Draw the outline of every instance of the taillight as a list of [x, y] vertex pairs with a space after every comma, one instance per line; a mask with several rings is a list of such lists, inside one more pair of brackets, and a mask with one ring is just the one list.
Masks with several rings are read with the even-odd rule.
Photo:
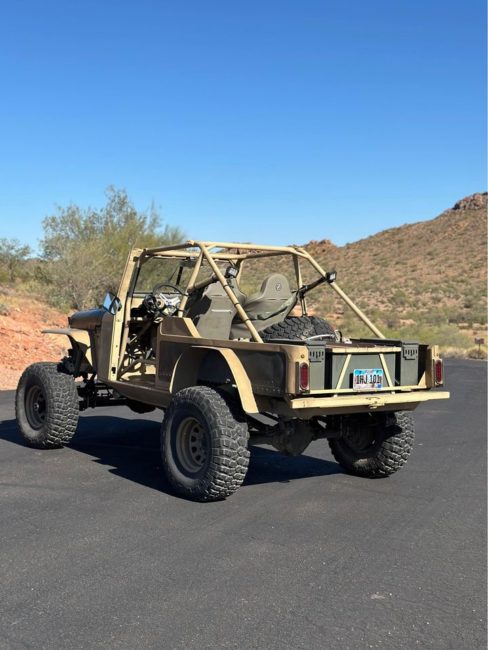
[[301, 391], [305, 391], [309, 390], [309, 367], [308, 363], [300, 363], [299, 368], [299, 388]]
[[435, 384], [438, 385], [443, 385], [443, 361], [440, 359], [436, 359], [434, 364], [434, 368]]

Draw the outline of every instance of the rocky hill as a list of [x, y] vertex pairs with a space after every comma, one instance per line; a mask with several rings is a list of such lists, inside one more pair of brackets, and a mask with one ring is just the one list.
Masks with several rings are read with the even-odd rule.
[[[474, 337], [486, 337], [487, 225], [487, 193], [478, 193], [463, 199], [434, 219], [388, 229], [359, 241], [339, 247], [327, 239], [309, 242], [305, 247], [327, 270], [337, 269], [338, 283], [388, 335], [417, 338], [442, 344], [445, 350], [459, 353], [474, 346]], [[322, 289], [309, 293], [311, 307], [315, 313], [328, 317], [334, 325], [354, 335], [368, 333], [341, 301], [335, 299], [333, 292]], [[256, 275], [262, 276], [272, 266], [268, 263], [256, 265]]]
[[360, 241], [338, 248], [327, 242], [310, 242], [307, 247], [327, 268], [337, 267], [341, 284], [365, 307], [376, 309], [390, 319], [427, 317], [430, 322], [445, 322], [461, 324], [486, 323], [487, 235], [487, 193], [471, 195], [460, 201], [433, 220], [420, 222], [386, 230]]

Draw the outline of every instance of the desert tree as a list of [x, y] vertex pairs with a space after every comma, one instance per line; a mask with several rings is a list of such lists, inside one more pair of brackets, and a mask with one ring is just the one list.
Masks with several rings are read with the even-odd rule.
[[31, 248], [27, 245], [23, 244], [17, 239], [0, 238], [0, 268], [3, 272], [2, 274], [6, 280], [12, 283], [19, 277], [24, 277], [28, 274], [26, 268], [27, 264], [27, 260], [31, 253]]
[[49, 294], [52, 302], [60, 306], [81, 309], [99, 304], [107, 290], [115, 292], [131, 246], [152, 247], [168, 245], [182, 241], [184, 235], [179, 228], [162, 224], [160, 216], [153, 204], [149, 210], [142, 212], [137, 210], [125, 190], [108, 187], [106, 194], [106, 203], [101, 209], [83, 208], [74, 204], [57, 208], [56, 214], [46, 217], [43, 222], [44, 236], [41, 242], [42, 275], [49, 288]]

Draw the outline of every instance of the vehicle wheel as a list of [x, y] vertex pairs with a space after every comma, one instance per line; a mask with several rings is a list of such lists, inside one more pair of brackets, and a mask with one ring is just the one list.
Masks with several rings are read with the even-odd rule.
[[399, 411], [395, 413], [362, 414], [358, 416], [348, 416], [343, 419], [343, 433], [341, 437], [329, 440], [329, 445], [335, 460], [348, 471], [359, 476], [371, 478], [377, 478], [389, 476], [401, 468], [406, 462], [412, 450], [415, 435], [413, 413], [405, 411]]
[[279, 322], [264, 329], [259, 333], [264, 342], [275, 339], [282, 339], [303, 340], [316, 335], [324, 334], [335, 335], [334, 328], [325, 320], [319, 317], [309, 316], [290, 316]]
[[23, 437], [30, 446], [40, 448], [58, 448], [69, 442], [76, 430], [79, 416], [79, 400], [73, 377], [59, 370], [57, 363], [35, 363], [28, 367], [21, 376], [17, 387], [15, 403], [17, 423]]
[[197, 386], [180, 390], [173, 398], [163, 420], [161, 438], [161, 451], [164, 471], [171, 485], [178, 494], [200, 501], [212, 501], [226, 498], [235, 492], [244, 480], [249, 462], [248, 437], [248, 429], [244, 414], [239, 406], [228, 397], [207, 386]]

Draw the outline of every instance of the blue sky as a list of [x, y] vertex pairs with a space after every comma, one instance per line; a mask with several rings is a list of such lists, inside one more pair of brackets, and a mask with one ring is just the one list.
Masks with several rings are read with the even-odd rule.
[[125, 187], [140, 210], [155, 202], [167, 223], [183, 226], [189, 237], [277, 243], [301, 243], [325, 237], [341, 244], [405, 222], [431, 218], [465, 195], [485, 189], [485, 9], [482, 0], [379, 0], [357, 1], [273, 0], [73, 1], [2, 2], [0, 13], [0, 237], [16, 237], [34, 245], [42, 235], [41, 220], [59, 204], [102, 205], [106, 186]]

